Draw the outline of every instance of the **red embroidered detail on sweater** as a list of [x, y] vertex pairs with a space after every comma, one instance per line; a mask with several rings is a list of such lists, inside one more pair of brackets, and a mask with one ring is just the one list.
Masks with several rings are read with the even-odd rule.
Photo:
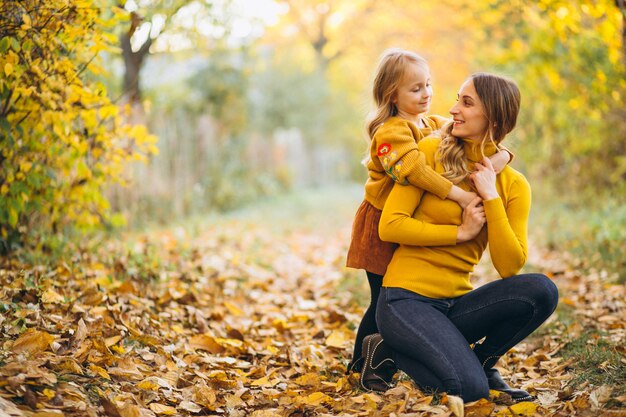
[[377, 154], [379, 156], [383, 156], [390, 152], [391, 150], [391, 145], [388, 143], [383, 143], [378, 147]]

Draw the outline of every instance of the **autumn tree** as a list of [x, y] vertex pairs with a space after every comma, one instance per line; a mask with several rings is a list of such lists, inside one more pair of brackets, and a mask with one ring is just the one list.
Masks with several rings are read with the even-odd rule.
[[133, 126], [124, 122], [119, 110], [109, 99], [103, 85], [93, 80], [93, 76], [102, 73], [99, 57], [102, 52], [113, 51], [118, 39], [109, 33], [123, 14], [121, 9], [110, 10], [101, 0], [51, 0], [46, 2], [3, 0], [0, 5], [0, 67], [2, 74], [0, 81], [0, 215], [1, 244], [3, 252], [34, 235], [41, 240], [68, 227], [87, 229], [113, 221], [108, 202], [103, 195], [103, 189], [109, 182], [122, 181], [121, 173], [126, 161], [145, 159], [147, 155], [156, 151], [155, 140], [143, 126]]
[[169, 36], [175, 39], [174, 43], [183, 41], [183, 47], [191, 49], [199, 45], [193, 45], [202, 41], [202, 36], [197, 33], [209, 30], [226, 31], [225, 19], [228, 15], [227, 10], [231, 1], [221, 2], [219, 12], [214, 0], [206, 0], [191, 2], [184, 0], [139, 0], [131, 3], [124, 1], [119, 6], [125, 8], [128, 14], [127, 26], [123, 29], [119, 39], [125, 68], [123, 90], [127, 100], [131, 103], [138, 103], [142, 97], [141, 90], [141, 71], [148, 56], [157, 44], [161, 41], [161, 50], [166, 51], [175, 45], [170, 45], [163, 39]]
[[476, 46], [489, 44], [490, 48], [477, 56], [476, 62], [485, 67], [512, 75], [519, 83], [523, 93], [522, 113], [517, 135], [525, 142], [520, 149], [531, 173], [556, 185], [559, 190], [566, 190], [581, 203], [586, 200], [580, 197], [601, 195], [602, 190], [615, 190], [624, 184], [626, 173], [625, 153], [626, 117], [624, 110], [626, 94], [626, 69], [624, 65], [623, 24], [623, 13], [613, 0], [568, 2], [557, 0], [500, 3], [495, 7], [489, 2], [473, 2], [467, 6], [474, 11], [474, 19], [481, 19], [483, 31], [475, 33], [473, 40]]

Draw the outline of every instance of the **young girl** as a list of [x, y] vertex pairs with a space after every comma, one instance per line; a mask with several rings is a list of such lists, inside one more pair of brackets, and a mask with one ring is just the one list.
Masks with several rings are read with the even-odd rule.
[[[360, 371], [362, 364], [362, 342], [365, 337], [378, 332], [375, 317], [375, 307], [385, 273], [397, 244], [381, 241], [378, 234], [379, 219], [386, 200], [395, 182], [401, 184], [410, 184], [430, 192], [442, 199], [450, 199], [458, 203], [463, 208], [476, 197], [475, 193], [462, 190], [440, 175], [427, 165], [423, 155], [417, 148], [418, 141], [440, 129], [447, 120], [442, 117], [424, 115], [429, 109], [432, 96], [429, 68], [426, 61], [415, 53], [398, 49], [390, 49], [383, 54], [377, 72], [373, 87], [373, 96], [377, 108], [367, 124], [367, 128], [371, 143], [367, 167], [369, 176], [365, 185], [365, 197], [356, 214], [353, 224], [351, 242], [347, 257], [347, 267], [366, 270], [371, 293], [371, 300], [357, 331], [352, 361], [348, 366], [348, 371]], [[503, 169], [512, 157], [508, 152], [498, 152], [491, 159], [497, 172]]]

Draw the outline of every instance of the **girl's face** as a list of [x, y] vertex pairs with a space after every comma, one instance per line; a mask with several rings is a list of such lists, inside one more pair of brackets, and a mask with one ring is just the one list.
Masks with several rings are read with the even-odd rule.
[[398, 89], [392, 100], [397, 107], [399, 116], [409, 120], [418, 118], [421, 114], [427, 112], [429, 108], [432, 96], [432, 89], [429, 71], [424, 66], [413, 63], [410, 63], [404, 74]]
[[454, 122], [452, 132], [453, 135], [461, 138], [469, 139], [479, 142], [484, 138], [488, 126], [488, 122], [483, 105], [477, 94], [472, 80], [467, 80], [460, 88], [456, 104], [450, 109], [450, 113], [453, 117]]

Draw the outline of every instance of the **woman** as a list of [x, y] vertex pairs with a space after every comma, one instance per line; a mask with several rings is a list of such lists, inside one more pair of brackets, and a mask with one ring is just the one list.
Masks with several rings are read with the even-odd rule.
[[[463, 210], [454, 202], [441, 199], [418, 188], [394, 185], [382, 213], [379, 229], [380, 239], [399, 243], [386, 272], [377, 306], [377, 323], [381, 333], [369, 336], [363, 342], [365, 362], [360, 381], [365, 389], [386, 390], [396, 366], [408, 374], [422, 388], [444, 391], [470, 401], [489, 397], [489, 388], [507, 392], [517, 401], [532, 399], [527, 392], [510, 388], [501, 378], [494, 366], [501, 356], [535, 330], [556, 308], [558, 293], [555, 285], [542, 274], [516, 275], [527, 259], [527, 226], [530, 207], [530, 187], [523, 175], [508, 166], [497, 176], [488, 157], [495, 153], [499, 144], [515, 126], [520, 104], [520, 91], [513, 81], [491, 74], [475, 73], [461, 86], [456, 105], [450, 110], [454, 120], [445, 130], [442, 138], [425, 138], [418, 146], [434, 169], [455, 184], [466, 190], [472, 188], [480, 195]], [[473, 289], [468, 277], [488, 244], [493, 265], [503, 279]]]

